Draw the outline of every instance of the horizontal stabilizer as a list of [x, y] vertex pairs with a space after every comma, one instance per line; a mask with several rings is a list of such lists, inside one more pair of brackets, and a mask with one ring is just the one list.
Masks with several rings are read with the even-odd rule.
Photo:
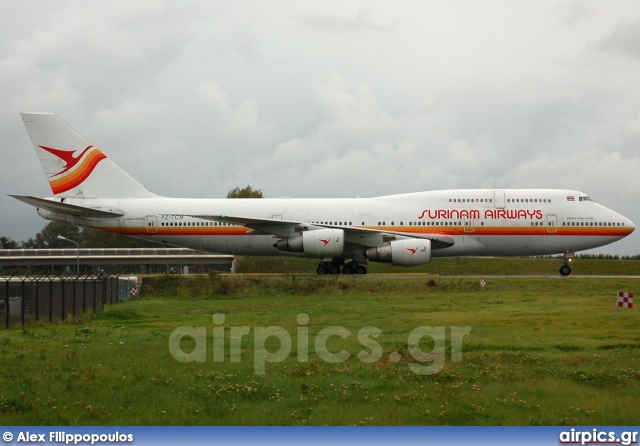
[[54, 201], [31, 196], [17, 195], [8, 195], [14, 198], [36, 207], [44, 209], [51, 212], [55, 212], [72, 215], [85, 218], [120, 218], [124, 213], [118, 212], [108, 211], [69, 204], [62, 202]]

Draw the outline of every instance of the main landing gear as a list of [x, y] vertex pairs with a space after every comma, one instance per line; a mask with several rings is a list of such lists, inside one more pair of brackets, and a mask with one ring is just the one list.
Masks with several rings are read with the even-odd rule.
[[324, 261], [319, 263], [316, 271], [318, 275], [331, 274], [367, 274], [367, 269], [365, 266], [358, 263], [354, 261], [346, 263], [342, 260], [343, 261], [337, 261]]
[[342, 269], [342, 274], [367, 274], [367, 268], [364, 266], [354, 261], [345, 264]]

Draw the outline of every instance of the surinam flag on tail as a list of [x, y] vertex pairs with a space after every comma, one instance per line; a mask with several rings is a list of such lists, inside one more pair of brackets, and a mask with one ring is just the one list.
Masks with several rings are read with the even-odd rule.
[[617, 300], [617, 307], [628, 308], [633, 308], [633, 293], [619, 292], [618, 291]]

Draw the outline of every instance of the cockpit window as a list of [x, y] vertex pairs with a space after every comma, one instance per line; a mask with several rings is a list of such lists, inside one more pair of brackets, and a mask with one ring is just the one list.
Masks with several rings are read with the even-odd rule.
[[579, 201], [588, 201], [592, 202], [595, 200], [593, 200], [588, 196], [582, 196], [584, 197], [579, 197]]

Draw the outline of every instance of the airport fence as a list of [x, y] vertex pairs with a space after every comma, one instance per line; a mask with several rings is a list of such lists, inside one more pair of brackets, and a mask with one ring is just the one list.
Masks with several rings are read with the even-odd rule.
[[87, 275], [73, 276], [43, 276], [24, 276], [0, 277], [0, 325], [7, 329], [19, 325], [24, 325], [33, 321], [51, 322], [63, 320], [90, 312], [96, 313], [102, 310], [104, 305], [116, 303], [137, 295], [138, 288], [137, 277]]

